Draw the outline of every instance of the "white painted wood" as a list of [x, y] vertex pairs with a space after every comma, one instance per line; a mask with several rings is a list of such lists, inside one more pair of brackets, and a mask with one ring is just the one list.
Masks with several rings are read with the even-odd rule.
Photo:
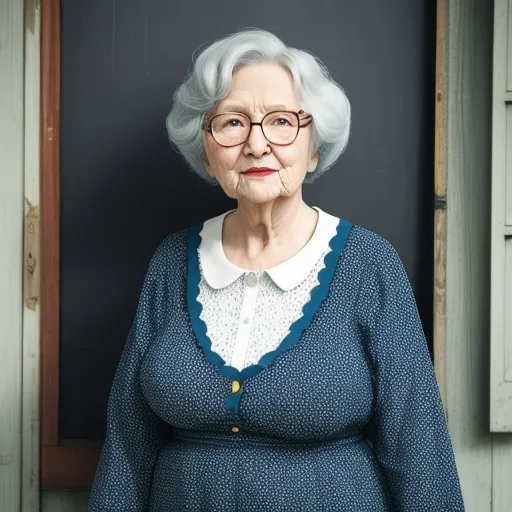
[[504, 303], [505, 301], [504, 309], [505, 313], [504, 317], [504, 350], [505, 354], [504, 361], [504, 379], [507, 384], [512, 382], [512, 238], [508, 237], [505, 240], [505, 259], [504, 284], [505, 292]]
[[[512, 384], [511, 380], [512, 340], [512, 216], [511, 160], [512, 112], [511, 94], [506, 92], [512, 90], [512, 0], [495, 0], [494, 26], [493, 73], [493, 92], [492, 109], [493, 115], [492, 138], [492, 176], [491, 253], [490, 328], [491, 361], [490, 368], [491, 391], [490, 398], [490, 429], [498, 432], [512, 429]], [[512, 502], [512, 434], [498, 433], [493, 435], [493, 489], [492, 496], [493, 512], [510, 511]]]
[[42, 508], [42, 512], [87, 512], [87, 507], [89, 493], [85, 491], [68, 491], [48, 490], [43, 492]]
[[510, 254], [506, 255], [506, 239], [506, 221], [508, 212], [512, 223], [512, 196], [509, 192], [510, 183], [507, 184], [507, 175], [512, 178], [512, 166], [510, 145], [506, 143], [512, 139], [512, 105], [501, 102], [506, 81], [508, 41], [512, 34], [508, 35], [509, 21], [512, 14], [512, 0], [495, 0], [494, 37], [493, 78], [492, 175], [491, 252], [491, 296], [490, 319], [491, 345], [490, 394], [490, 429], [494, 432], [512, 432], [512, 381], [508, 353], [511, 349], [509, 345], [511, 334], [505, 330], [509, 326], [507, 318], [512, 313], [505, 307], [511, 304], [512, 298], [511, 276], [506, 276], [506, 264], [510, 265]]
[[23, 30], [23, 0], [0, 0], [0, 277], [0, 464], [0, 511], [18, 511], [20, 506], [21, 438], [21, 401], [22, 383], [21, 379], [22, 361], [21, 355], [22, 319], [22, 245], [23, 223], [23, 49], [24, 45]]
[[[512, 38], [508, 38], [507, 52], [508, 56], [506, 63], [506, 91], [512, 91]], [[512, 8], [507, 11], [509, 12], [500, 10], [500, 14], [503, 13], [503, 24], [507, 23], [508, 27], [508, 34], [512, 34]], [[502, 9], [502, 6], [506, 3], [502, 0], [495, 0], [495, 4], [497, 9]]]
[[485, 0], [455, 0], [449, 2], [448, 17], [447, 110], [447, 236], [446, 301], [446, 413], [467, 512], [499, 512], [491, 508], [492, 486], [492, 438], [488, 430], [488, 333], [489, 245], [491, 114], [489, 107], [492, 75], [492, 3]]
[[[23, 313], [23, 341], [22, 434], [21, 512], [38, 512], [40, 508], [39, 490], [40, 472], [40, 346], [40, 304], [38, 300], [29, 304], [25, 301]], [[36, 223], [39, 217], [40, 164], [40, 0], [26, 0], [25, 5], [25, 89], [24, 102], [25, 106], [24, 149], [24, 181], [25, 213], [34, 213], [30, 217], [31, 222]], [[27, 253], [24, 257], [24, 266], [27, 266]], [[34, 256], [35, 264], [38, 268], [38, 258]]]
[[[512, 103], [507, 103], [506, 106], [502, 106], [500, 110], [506, 110], [505, 133], [501, 135], [497, 131], [496, 135], [498, 138], [497, 144], [499, 145], [504, 143], [498, 139], [502, 136], [506, 137], [504, 142], [506, 155], [504, 165], [505, 181], [504, 185], [505, 195], [505, 226], [512, 228]], [[501, 112], [495, 113], [498, 117], [498, 123]], [[498, 166], [500, 162], [498, 157]], [[510, 10], [512, 13], [512, 8]]]
[[493, 512], [509, 512], [512, 508], [512, 434], [493, 434], [493, 494], [492, 498]]

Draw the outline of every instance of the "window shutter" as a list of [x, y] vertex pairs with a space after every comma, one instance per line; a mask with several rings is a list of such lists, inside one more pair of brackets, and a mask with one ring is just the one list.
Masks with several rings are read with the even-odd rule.
[[490, 314], [491, 326], [491, 375], [490, 430], [494, 432], [512, 432], [512, 0], [495, 0], [493, 83], [492, 209], [491, 234], [491, 309]]

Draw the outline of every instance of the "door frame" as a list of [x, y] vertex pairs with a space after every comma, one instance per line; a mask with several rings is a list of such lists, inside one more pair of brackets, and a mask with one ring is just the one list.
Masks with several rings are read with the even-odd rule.
[[[46, 488], [89, 488], [93, 478], [102, 444], [86, 441], [60, 440], [58, 431], [59, 379], [59, 249], [60, 176], [60, 0], [41, 0], [40, 20], [41, 36], [41, 102], [40, 174], [41, 238], [33, 242], [40, 253], [41, 270], [40, 299], [41, 424], [41, 485]], [[441, 394], [446, 404], [446, 255], [447, 212], [446, 207], [447, 151], [447, 0], [437, 0], [436, 65], [435, 154], [434, 257], [434, 290], [433, 331], [434, 363]], [[34, 362], [30, 359], [29, 364], [34, 368]]]

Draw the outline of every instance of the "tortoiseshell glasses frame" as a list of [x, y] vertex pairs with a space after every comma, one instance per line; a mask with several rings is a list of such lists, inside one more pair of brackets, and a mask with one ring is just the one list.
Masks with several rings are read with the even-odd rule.
[[[250, 118], [245, 114], [240, 112], [223, 112], [215, 115], [209, 119], [206, 115], [201, 128], [212, 135], [217, 144], [223, 147], [233, 147], [245, 143], [249, 137], [253, 126], [260, 126], [263, 134], [267, 141], [274, 145], [285, 146], [292, 144], [297, 138], [300, 129], [309, 126], [312, 122], [312, 115], [300, 109], [298, 112], [285, 110], [275, 110], [267, 113], [260, 122], [252, 122]], [[236, 139], [236, 143], [228, 144], [224, 139], [218, 140], [219, 134], [216, 135], [212, 125], [216, 119], [231, 115], [241, 117], [246, 119], [248, 128], [244, 130], [243, 140]], [[294, 134], [289, 136], [290, 141], [288, 139], [284, 142], [279, 141], [265, 133], [265, 120], [271, 116], [279, 113], [293, 115], [296, 119], [296, 126], [290, 126], [297, 129]]]

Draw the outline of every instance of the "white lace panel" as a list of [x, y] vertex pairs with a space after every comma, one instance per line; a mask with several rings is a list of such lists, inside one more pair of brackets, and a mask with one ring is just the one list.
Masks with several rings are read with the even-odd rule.
[[[291, 324], [303, 315], [302, 308], [310, 299], [312, 289], [319, 284], [318, 273], [325, 267], [324, 260], [327, 251], [321, 257], [303, 282], [289, 291], [283, 291], [275, 284], [266, 272], [256, 272], [258, 277], [256, 305], [252, 319], [244, 365], [239, 370], [257, 363], [263, 355], [276, 349], [289, 332]], [[207, 334], [212, 343], [212, 350], [221, 356], [227, 364], [231, 364], [235, 350], [242, 350], [242, 345], [236, 346], [239, 324], [245, 320], [247, 324], [247, 318], [242, 319], [240, 315], [246, 286], [244, 274], [229, 286], [219, 289], [214, 289], [208, 285], [203, 276], [200, 264], [201, 275], [198, 300], [203, 307], [200, 317], [207, 325]]]

